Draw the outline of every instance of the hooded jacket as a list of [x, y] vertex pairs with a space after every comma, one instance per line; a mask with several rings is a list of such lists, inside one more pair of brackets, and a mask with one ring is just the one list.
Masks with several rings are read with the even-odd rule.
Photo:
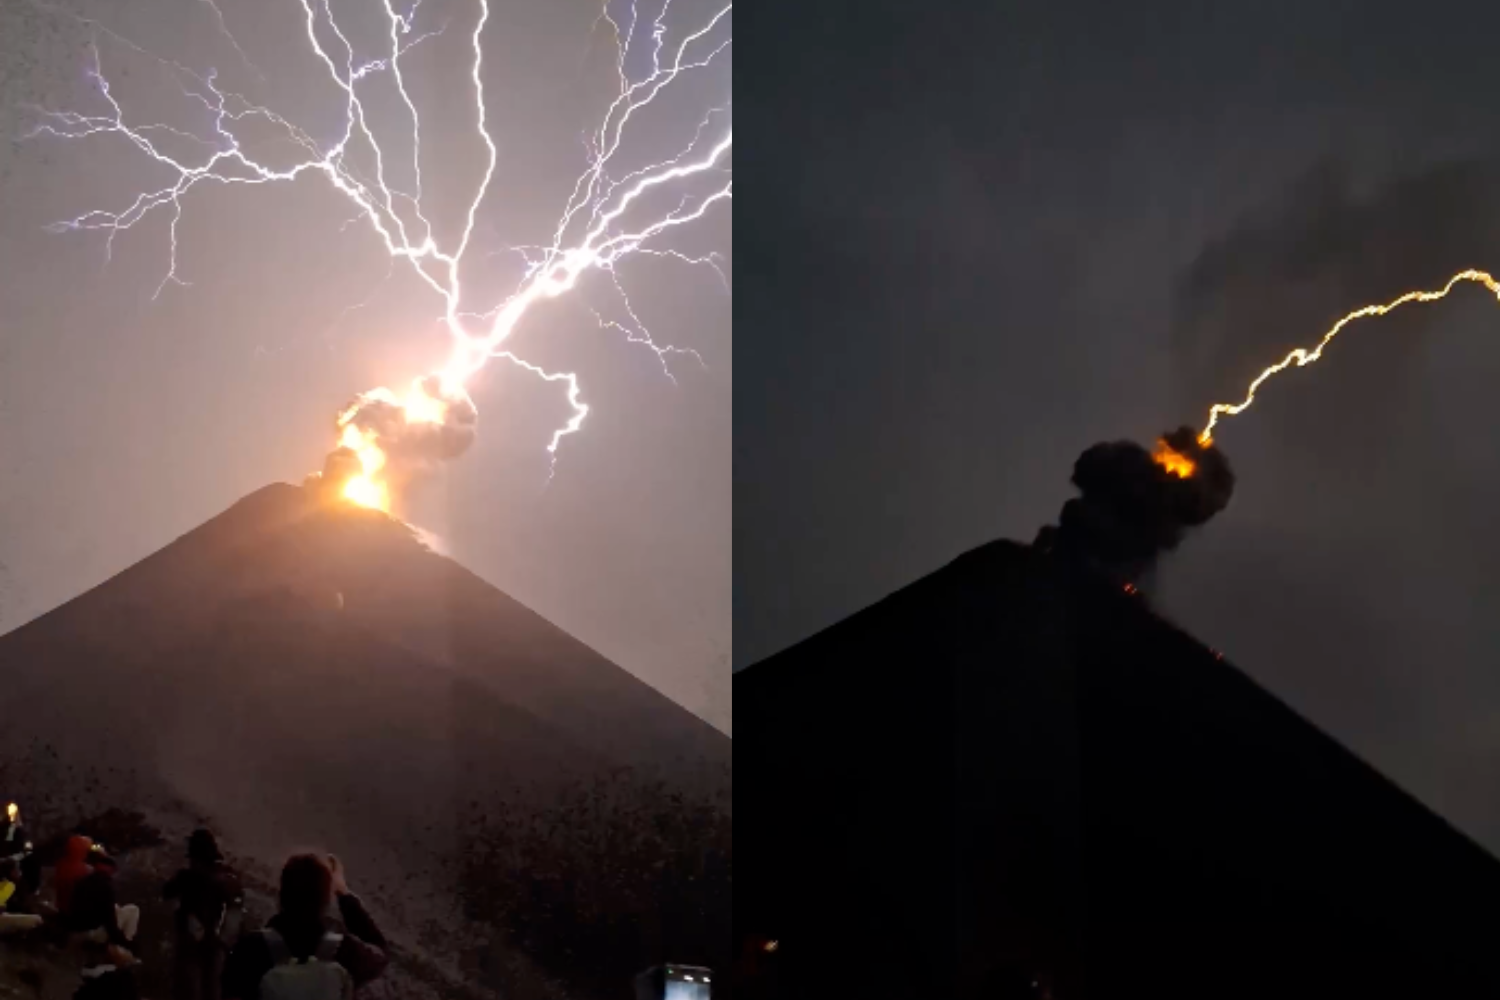
[[70, 908], [73, 889], [79, 881], [93, 871], [86, 860], [93, 847], [91, 839], [83, 836], [74, 836], [69, 838], [65, 846], [63, 858], [57, 863], [54, 875], [54, 887], [58, 911], [67, 912]]

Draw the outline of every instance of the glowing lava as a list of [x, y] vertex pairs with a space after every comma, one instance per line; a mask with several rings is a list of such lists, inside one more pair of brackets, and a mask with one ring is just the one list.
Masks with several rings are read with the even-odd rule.
[[363, 472], [349, 479], [343, 487], [342, 496], [357, 505], [380, 510], [388, 513], [390, 509], [390, 489], [378, 476], [385, 463], [384, 454], [369, 436], [361, 433], [357, 428], [347, 427], [340, 439], [340, 446], [349, 448], [357, 453]]
[[[461, 390], [443, 385], [439, 392], [449, 395], [446, 399], [431, 392], [432, 379], [417, 379], [403, 396], [383, 387], [365, 393], [338, 416], [339, 433], [338, 446], [354, 453], [361, 471], [347, 480], [342, 489], [342, 497], [354, 503], [389, 513], [391, 508], [391, 485], [388, 474], [389, 457], [387, 453], [388, 437], [408, 437], [412, 429], [422, 425], [438, 429], [447, 422], [450, 409]], [[357, 419], [373, 405], [398, 414], [396, 426], [370, 426]]]
[[1196, 462], [1170, 446], [1165, 439], [1158, 439], [1157, 446], [1152, 455], [1154, 461], [1172, 474], [1184, 479], [1192, 476], [1196, 468]]

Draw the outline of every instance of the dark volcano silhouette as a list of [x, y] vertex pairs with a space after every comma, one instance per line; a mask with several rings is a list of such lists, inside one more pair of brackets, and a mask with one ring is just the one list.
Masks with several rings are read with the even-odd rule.
[[[541, 964], [547, 977], [586, 997], [594, 972], [607, 979], [657, 960], [717, 962], [728, 945], [729, 738], [452, 561], [426, 549], [408, 528], [377, 512], [320, 502], [300, 487], [273, 484], [107, 582], [0, 639], [0, 667], [9, 711], [0, 733], [0, 783], [27, 808], [34, 827], [60, 827], [114, 806], [210, 819], [233, 851], [272, 864], [295, 847], [314, 845], [338, 852], [397, 942], [492, 986], [506, 986], [496, 954]], [[636, 863], [655, 864], [660, 894], [686, 898], [645, 899], [637, 886], [595, 886], [612, 860], [599, 841], [619, 842], [621, 825], [654, 822], [663, 834], [634, 845]], [[558, 927], [559, 913], [517, 912], [526, 899], [543, 909], [535, 882], [541, 869], [568, 888], [572, 920], [590, 903], [616, 932]], [[576, 975], [550, 966], [570, 949]], [[613, 951], [593, 956], [574, 937]]]
[[974, 551], [835, 626], [736, 675], [736, 774], [743, 859], [734, 930], [750, 948], [775, 940], [776, 979], [787, 996], [986, 998], [1005, 995], [995, 985], [1017, 969], [1051, 975], [1056, 998], [1479, 997], [1500, 993], [1500, 862], [1195, 639], [1154, 614], [1140, 595], [1060, 550], [998, 541]]

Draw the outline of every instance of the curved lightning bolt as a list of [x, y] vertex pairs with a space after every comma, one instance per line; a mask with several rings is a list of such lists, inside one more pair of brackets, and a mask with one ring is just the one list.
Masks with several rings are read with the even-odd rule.
[[1500, 300], [1500, 283], [1487, 272], [1470, 269], [1461, 272], [1450, 278], [1442, 288], [1434, 291], [1410, 291], [1387, 303], [1367, 305], [1346, 314], [1326, 332], [1318, 344], [1312, 349], [1298, 348], [1291, 351], [1281, 361], [1266, 368], [1250, 383], [1244, 399], [1236, 404], [1217, 403], [1211, 407], [1206, 425], [1199, 435], [1200, 444], [1211, 445], [1213, 432], [1221, 417], [1237, 415], [1247, 409], [1254, 403], [1257, 390], [1269, 379], [1295, 364], [1300, 367], [1310, 364], [1320, 359], [1323, 351], [1346, 326], [1356, 320], [1373, 316], [1382, 316], [1403, 305], [1414, 302], [1430, 302], [1444, 298], [1459, 284], [1469, 282], [1481, 284]]
[[[513, 291], [488, 310], [475, 310], [460, 274], [495, 174], [497, 146], [488, 129], [482, 72], [489, 1], [477, 0], [477, 16], [468, 43], [475, 128], [486, 152], [482, 178], [468, 201], [462, 230], [450, 247], [440, 244], [423, 210], [422, 121], [403, 74], [402, 58], [414, 46], [444, 33], [444, 28], [413, 34], [420, 1], [403, 14], [388, 0], [374, 5], [388, 27], [375, 58], [362, 59], [325, 0], [299, 0], [306, 43], [344, 100], [343, 132], [332, 145], [324, 146], [282, 115], [218, 85], [214, 72], [201, 73], [157, 56], [94, 20], [33, 0], [36, 7], [62, 14], [92, 29], [90, 72], [108, 111], [97, 115], [37, 108], [39, 123], [31, 134], [73, 139], [104, 134], [119, 135], [168, 171], [170, 184], [138, 195], [122, 209], [97, 208], [52, 226], [53, 231], [103, 230], [108, 254], [117, 235], [158, 210], [168, 212], [168, 267], [152, 298], [171, 284], [188, 284], [179, 274], [178, 229], [186, 196], [200, 188], [294, 181], [305, 174], [319, 176], [352, 206], [394, 261], [404, 261], [444, 302], [442, 319], [453, 340], [449, 360], [437, 372], [436, 399], [427, 378], [417, 379], [405, 395], [375, 389], [360, 400], [400, 405], [413, 425], [443, 420], [449, 402], [468, 401], [465, 386], [492, 358], [503, 358], [546, 380], [565, 384], [573, 414], [546, 447], [554, 464], [561, 439], [580, 429], [587, 414], [575, 372], [549, 372], [517, 356], [506, 344], [534, 304], [572, 292], [591, 271], [609, 276], [629, 325], [597, 316], [602, 327], [625, 331], [628, 339], [654, 350], [670, 378], [666, 355], [692, 352], [657, 344], [636, 315], [614, 269], [618, 261], [636, 253], [711, 266], [724, 279], [714, 254], [695, 258], [661, 243], [666, 236], [732, 200], [731, 157], [733, 138], [728, 101], [708, 111], [688, 145], [648, 166], [625, 171], [614, 169], [634, 115], [729, 50], [731, 4], [726, 4], [673, 45], [665, 43], [671, 0], [665, 0], [650, 27], [652, 46], [649, 74], [632, 82], [624, 69], [640, 16], [632, 0], [629, 27], [624, 31], [605, 8], [599, 17], [616, 35], [619, 90], [598, 126], [586, 137], [587, 167], [576, 180], [546, 246], [514, 248], [525, 261], [524, 276]], [[136, 122], [114, 96], [101, 64], [97, 39], [103, 35], [157, 61], [188, 97], [211, 113], [212, 130], [194, 132], [161, 122]], [[375, 76], [389, 76], [409, 125], [411, 190], [400, 190], [387, 177], [396, 160], [387, 155], [359, 92]], [[338, 419], [344, 447], [353, 441], [365, 475], [346, 492], [357, 501], [387, 507], [388, 491], [376, 481], [387, 463], [379, 433], [357, 426], [358, 403]], [[273, 167], [250, 155], [236, 132], [245, 122], [272, 129], [303, 156], [289, 167]], [[258, 72], [230, 33], [223, 12], [213, 0], [203, 0], [245, 65]], [[353, 147], [372, 153], [374, 175], [366, 178], [348, 160]], [[650, 208], [662, 192], [679, 195], [675, 209]], [[183, 139], [192, 155], [177, 150]]]

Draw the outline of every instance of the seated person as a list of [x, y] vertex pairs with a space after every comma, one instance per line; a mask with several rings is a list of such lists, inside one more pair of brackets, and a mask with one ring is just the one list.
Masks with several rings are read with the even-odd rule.
[[41, 926], [43, 922], [42, 916], [9, 912], [9, 906], [13, 900], [17, 900], [17, 891], [20, 880], [19, 866], [16, 861], [7, 859], [0, 862], [0, 937], [33, 930]]
[[69, 930], [97, 943], [111, 944], [127, 950], [137, 933], [140, 915], [139, 907], [132, 905], [120, 906], [116, 904], [114, 881], [117, 865], [114, 859], [95, 849], [87, 857], [89, 872], [73, 884], [63, 916]]

